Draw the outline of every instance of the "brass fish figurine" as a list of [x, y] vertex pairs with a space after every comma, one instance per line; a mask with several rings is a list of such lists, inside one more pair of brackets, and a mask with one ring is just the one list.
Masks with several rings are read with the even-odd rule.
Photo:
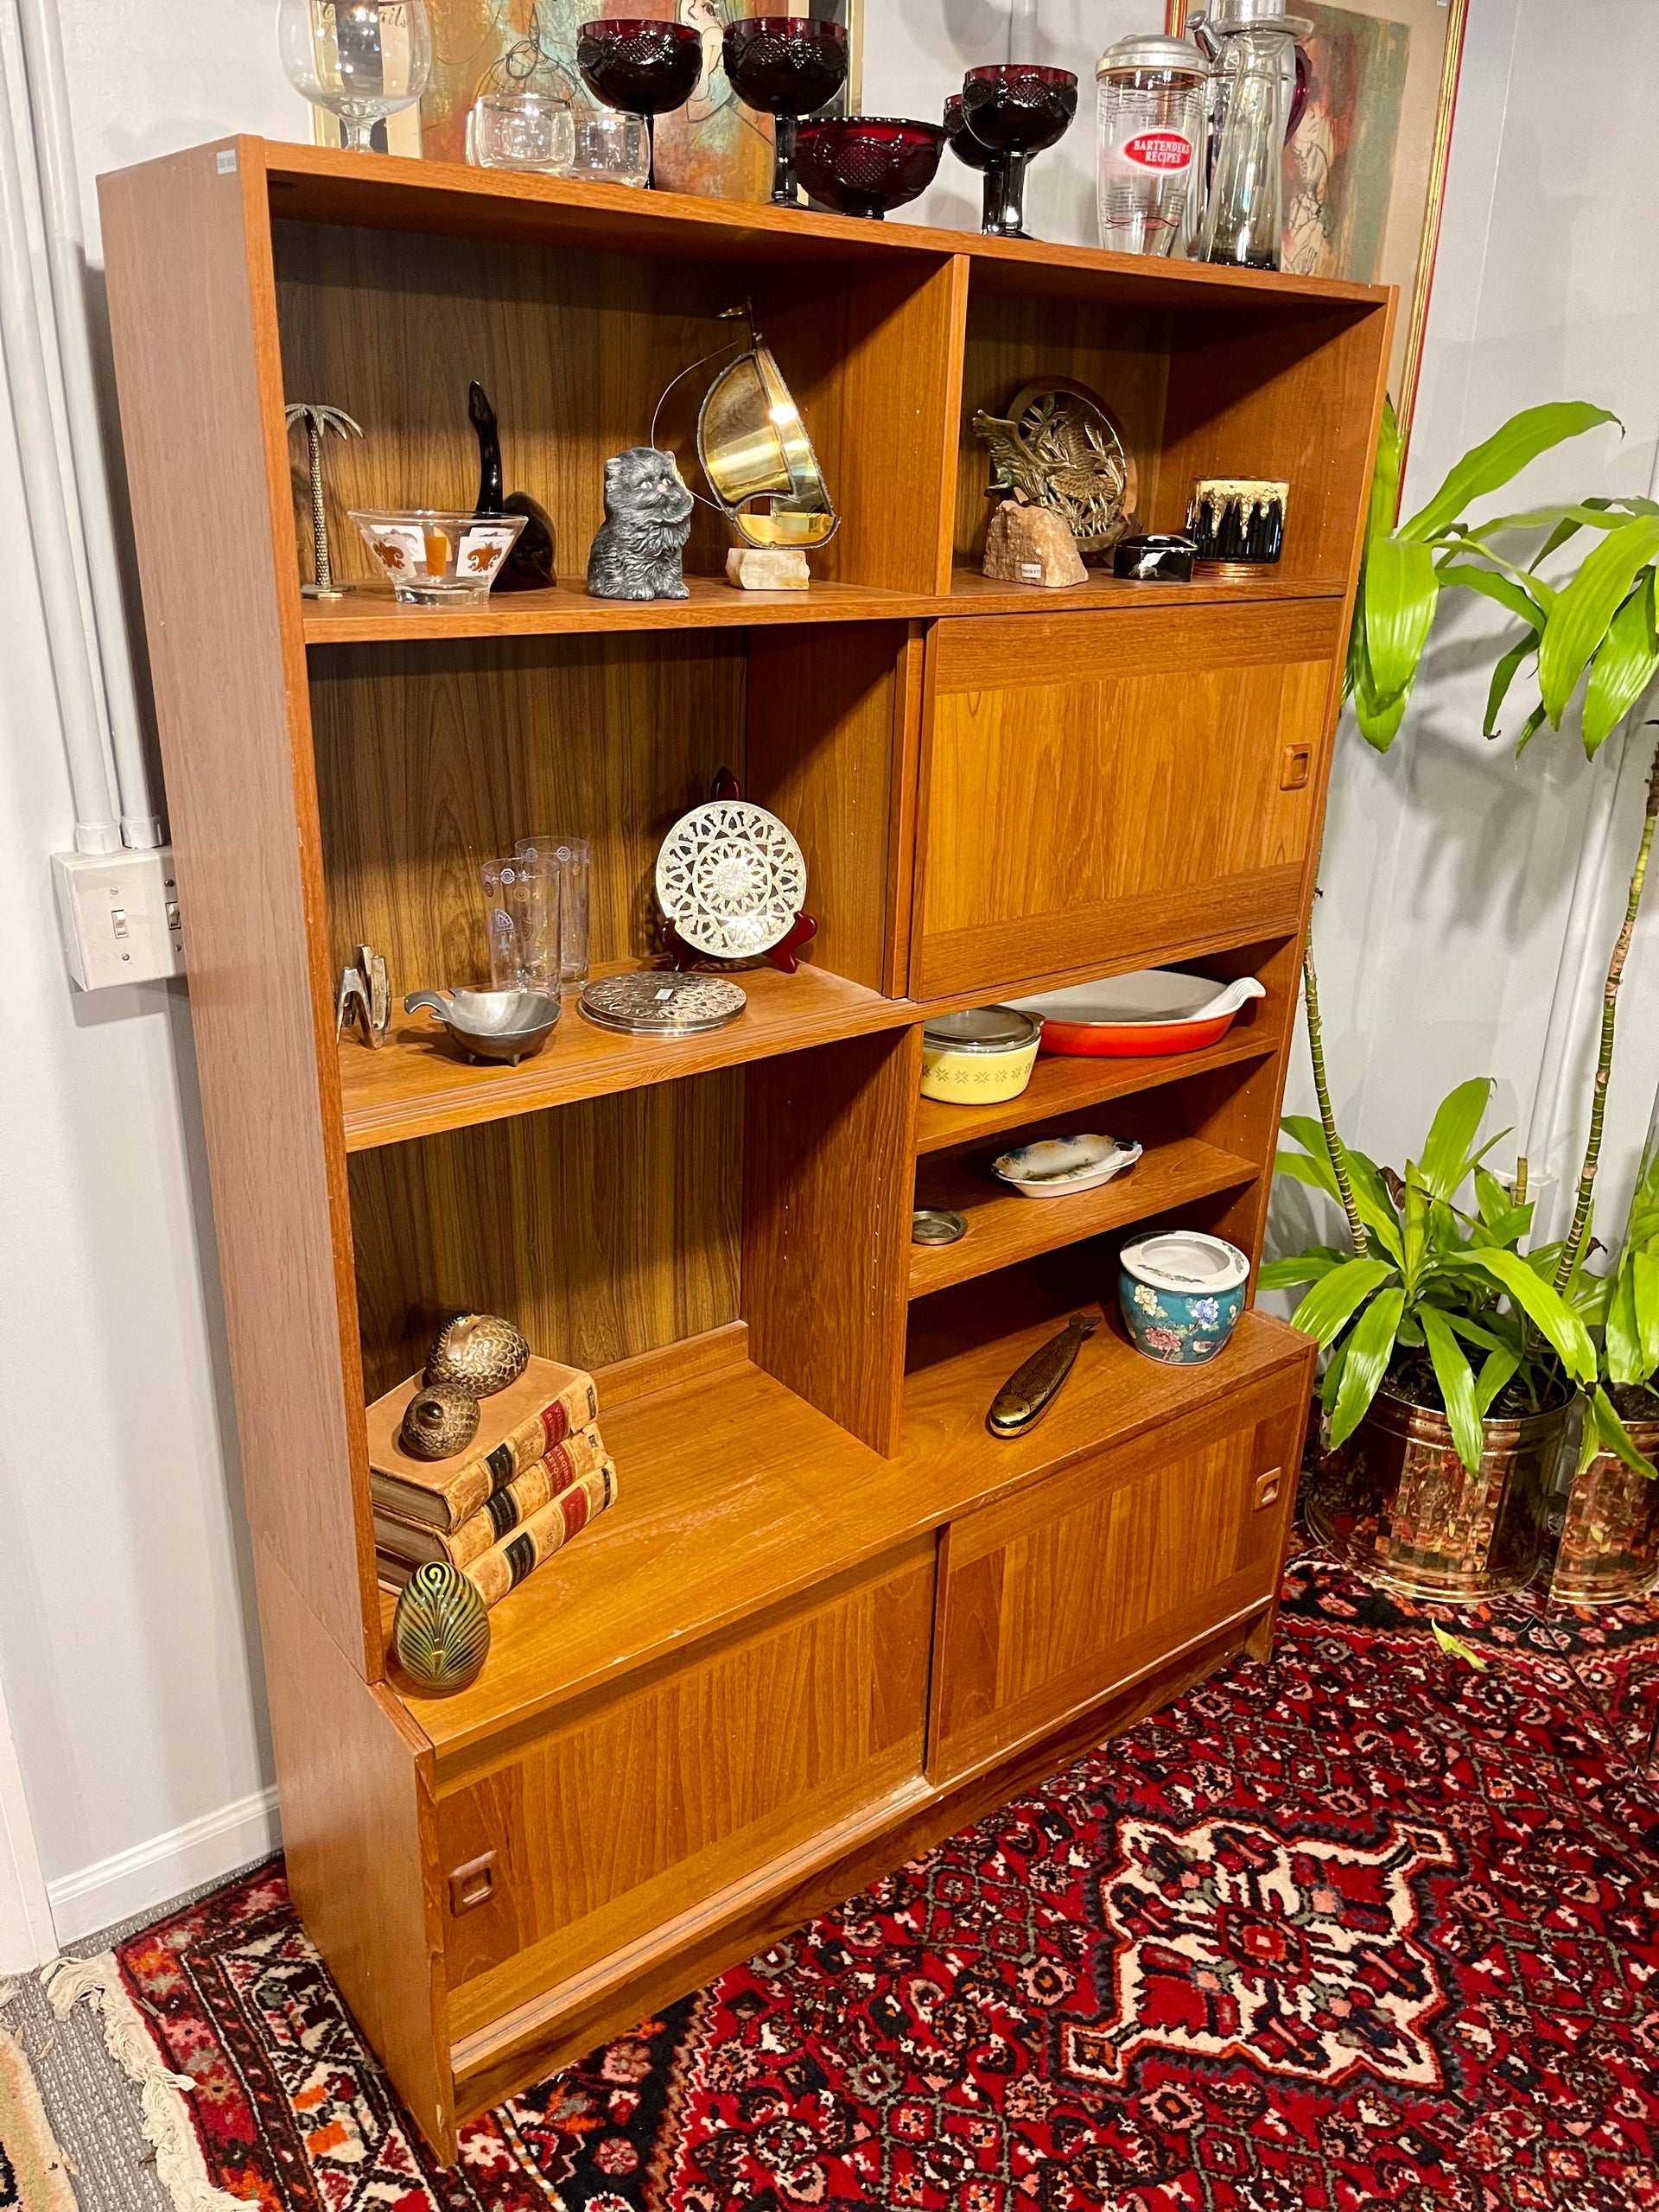
[[1043, 1344], [1017, 1369], [998, 1393], [987, 1416], [987, 1427], [993, 1435], [1007, 1439], [1022, 1435], [1043, 1417], [1069, 1376], [1083, 1343], [1100, 1326], [1099, 1317], [1078, 1313], [1071, 1316], [1064, 1330]]

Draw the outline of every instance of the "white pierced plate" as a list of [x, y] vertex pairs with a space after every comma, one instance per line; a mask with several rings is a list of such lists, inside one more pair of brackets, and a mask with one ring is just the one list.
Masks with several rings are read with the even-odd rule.
[[807, 872], [799, 845], [782, 822], [762, 808], [745, 800], [713, 800], [691, 810], [673, 826], [658, 853], [655, 883], [661, 908], [681, 938], [698, 951], [721, 958], [744, 958], [764, 953], [784, 939], [804, 905]]

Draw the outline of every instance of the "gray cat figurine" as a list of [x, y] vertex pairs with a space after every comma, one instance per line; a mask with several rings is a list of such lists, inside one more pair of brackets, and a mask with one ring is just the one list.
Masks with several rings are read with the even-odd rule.
[[594, 537], [589, 555], [587, 586], [591, 595], [625, 601], [689, 598], [690, 593], [682, 574], [682, 554], [689, 535], [694, 500], [681, 477], [672, 455], [651, 447], [636, 447], [606, 461], [604, 500], [607, 518]]

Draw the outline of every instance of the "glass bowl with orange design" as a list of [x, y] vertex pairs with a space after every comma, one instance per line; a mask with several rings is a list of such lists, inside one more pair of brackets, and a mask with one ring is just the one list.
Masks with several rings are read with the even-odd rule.
[[524, 517], [435, 511], [352, 511], [351, 514], [377, 567], [391, 586], [396, 598], [404, 604], [452, 607], [484, 601], [527, 520]]

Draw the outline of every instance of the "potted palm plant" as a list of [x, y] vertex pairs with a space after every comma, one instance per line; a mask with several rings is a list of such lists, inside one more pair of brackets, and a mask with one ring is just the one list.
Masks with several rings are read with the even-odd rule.
[[[1315, 1529], [1364, 1570], [1422, 1596], [1478, 1598], [1529, 1580], [1541, 1546], [1544, 1503], [1575, 1395], [1586, 1397], [1584, 1447], [1567, 1518], [1573, 1534], [1565, 1570], [1580, 1590], [1596, 1581], [1621, 1596], [1659, 1535], [1652, 1495], [1630, 1489], [1654, 1474], [1646, 1421], [1654, 1376], [1642, 1319], [1652, 1307], [1652, 1354], [1659, 1360], [1659, 1223], [1639, 1198], [1616, 1283], [1588, 1273], [1593, 1199], [1620, 983], [1643, 891], [1659, 806], [1657, 760], [1624, 925], [1609, 970], [1588, 1142], [1571, 1228], [1559, 1246], [1522, 1251], [1533, 1224], [1523, 1188], [1506, 1192], [1471, 1149], [1491, 1084], [1463, 1084], [1440, 1107], [1421, 1160], [1394, 1177], [1342, 1145], [1330, 1107], [1311, 950], [1304, 980], [1320, 1119], [1286, 1123], [1302, 1152], [1281, 1156], [1281, 1170], [1325, 1190], [1344, 1208], [1352, 1253], [1319, 1248], [1264, 1269], [1264, 1286], [1312, 1284], [1294, 1318], [1330, 1352], [1322, 1388], [1330, 1450], [1307, 1505]], [[1536, 661], [1540, 696], [1518, 738], [1522, 750], [1546, 721], [1557, 728], [1582, 679], [1584, 742], [1592, 756], [1659, 670], [1653, 563], [1659, 554], [1659, 506], [1649, 501], [1595, 499], [1470, 524], [1463, 512], [1549, 447], [1613, 418], [1583, 403], [1529, 410], [1465, 457], [1420, 514], [1396, 524], [1400, 442], [1390, 410], [1383, 425], [1347, 677], [1363, 734], [1382, 751], [1397, 735], [1443, 588], [1478, 589], [1518, 616], [1522, 632], [1497, 661], [1484, 728], [1491, 736], [1523, 665]], [[1554, 588], [1537, 573], [1543, 560], [1586, 529], [1599, 539], [1569, 584]], [[1493, 541], [1525, 529], [1546, 533], [1529, 567], [1516, 566]], [[1599, 1356], [1586, 1326], [1607, 1319], [1608, 1340]]]

